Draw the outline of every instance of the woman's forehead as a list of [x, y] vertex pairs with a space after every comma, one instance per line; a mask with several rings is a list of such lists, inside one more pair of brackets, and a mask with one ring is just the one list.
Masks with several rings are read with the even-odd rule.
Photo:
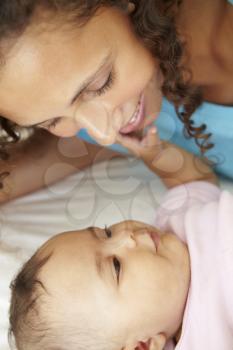
[[[121, 40], [116, 40], [117, 32], [116, 27], [122, 19], [122, 15], [111, 9], [102, 12], [88, 22], [85, 26], [75, 28], [74, 24], [71, 30], [63, 30], [62, 26], [59, 30], [44, 29], [40, 34], [31, 31], [26, 31], [17, 41], [10, 51], [1, 72], [0, 83], [0, 103], [2, 115], [6, 111], [15, 122], [21, 124], [20, 116], [17, 116], [13, 106], [17, 106], [20, 100], [20, 112], [24, 115], [33, 115], [46, 119], [53, 117], [55, 113], [54, 106], [56, 106], [60, 115], [65, 103], [71, 93], [73, 94], [73, 89], [77, 89], [79, 85], [96, 68], [103, 57], [111, 52], [117, 52], [114, 49]], [[44, 115], [44, 111], [40, 110], [42, 116], [38, 115], [38, 110], [32, 109], [39, 105], [46, 105], [48, 115]], [[49, 115], [50, 107], [51, 103], [51, 116]]]
[[122, 25], [125, 25], [123, 31], [130, 29], [129, 25], [129, 21], [125, 15], [117, 9], [111, 8], [102, 8], [94, 15], [84, 25], [80, 26], [77, 18], [77, 26], [74, 21], [67, 25], [64, 19], [64, 26], [60, 20], [56, 26], [57, 18], [54, 19], [55, 24], [50, 22], [41, 24], [42, 29], [40, 31], [40, 24], [37, 22], [26, 28], [22, 35], [12, 40], [6, 40], [6, 52], [9, 52], [4, 61], [4, 66], [19, 52], [22, 57], [24, 49], [28, 54], [32, 52], [34, 56], [40, 54], [44, 56], [51, 51], [60, 52], [61, 48], [65, 55], [65, 50], [75, 46], [76, 50], [80, 51], [80, 57], [93, 47], [96, 49], [101, 43], [113, 43], [114, 36], [122, 36]]
[[[75, 59], [80, 65], [94, 60], [99, 51], [102, 51], [104, 47], [109, 45], [112, 37], [112, 33], [110, 34], [111, 21], [106, 22], [100, 21], [100, 17], [97, 16], [98, 20], [90, 20], [85, 26], [80, 28], [73, 25], [72, 29], [64, 31], [62, 27], [56, 30], [45, 29], [39, 34], [35, 33], [32, 31], [26, 31], [23, 35], [19, 37], [6, 56], [2, 70], [3, 75], [11, 71], [12, 67], [30, 70], [41, 69], [52, 71], [61, 65], [65, 67], [69, 65], [68, 56], [70, 56], [70, 60], [73, 58], [72, 53], [75, 55]], [[103, 34], [103, 28], [105, 29]]]
[[[96, 39], [93, 45], [84, 45], [84, 42], [80, 42], [73, 37], [66, 41], [57, 39], [60, 34], [56, 33], [53, 39], [48, 42], [43, 38], [41, 42], [32, 38], [22, 38], [20, 43], [12, 51], [6, 63], [2, 69], [0, 79], [0, 104], [2, 114], [7, 113], [7, 117], [17, 118], [17, 112], [26, 117], [27, 113], [30, 117], [33, 115], [39, 118], [49, 119], [52, 112], [51, 117], [56, 116], [55, 105], [60, 114], [67, 104], [74, 92], [82, 83], [90, 73], [97, 69], [99, 62], [109, 53], [109, 47], [108, 42]], [[15, 110], [14, 106], [20, 106], [20, 110]], [[42, 106], [46, 106], [46, 111], [42, 111]]]

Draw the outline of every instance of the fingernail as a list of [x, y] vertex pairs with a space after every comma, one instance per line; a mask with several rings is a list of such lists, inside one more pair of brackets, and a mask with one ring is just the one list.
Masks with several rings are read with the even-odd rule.
[[150, 132], [154, 134], [158, 133], [157, 132], [157, 129], [154, 125], [152, 128], [151, 126]]

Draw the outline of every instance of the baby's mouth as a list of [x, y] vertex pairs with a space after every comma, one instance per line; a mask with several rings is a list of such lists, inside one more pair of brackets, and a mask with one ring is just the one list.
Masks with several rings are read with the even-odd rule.
[[158, 249], [159, 243], [160, 241], [160, 237], [158, 233], [154, 231], [153, 232], [149, 232], [149, 234], [155, 246], [156, 250]]
[[127, 124], [123, 127], [119, 131], [121, 135], [134, 136], [139, 137], [138, 132], [142, 133], [142, 130], [140, 130], [140, 126], [141, 126], [145, 118], [145, 110], [144, 95], [142, 94], [140, 98], [136, 107], [136, 109], [133, 115]]

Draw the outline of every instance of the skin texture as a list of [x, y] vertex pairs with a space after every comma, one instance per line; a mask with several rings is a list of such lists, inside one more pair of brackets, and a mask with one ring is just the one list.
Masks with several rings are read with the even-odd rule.
[[232, 65], [233, 49], [232, 40], [233, 42], [233, 6], [226, 0], [195, 0], [184, 0], [179, 11], [176, 21], [180, 33], [185, 37], [188, 56], [188, 65], [192, 71], [192, 82], [202, 88], [204, 100], [219, 104], [229, 105], [233, 105], [233, 69]]
[[[30, 26], [13, 47], [9, 50], [5, 65], [1, 72], [0, 87], [0, 113], [20, 125], [31, 125], [40, 123], [40, 125], [57, 135], [62, 137], [75, 135], [80, 128], [85, 127], [93, 138], [102, 145], [114, 143], [121, 128], [126, 125], [133, 115], [137, 107], [141, 94], [145, 94], [146, 114], [146, 124], [150, 123], [158, 114], [160, 110], [162, 97], [160, 89], [162, 78], [156, 62], [142, 44], [135, 36], [131, 27], [127, 14], [113, 8], [103, 9], [82, 28], [72, 26], [72, 29], [62, 26], [56, 26], [51, 22], [45, 23], [42, 31], [38, 31], [38, 24]], [[107, 57], [104, 66], [81, 94], [78, 99], [71, 104], [71, 100], [87, 78], [98, 69], [102, 60]], [[110, 89], [105, 88], [105, 92], [100, 95], [99, 91], [107, 82], [112, 71], [113, 73], [113, 82]], [[60, 122], [55, 126], [50, 125], [58, 116]], [[93, 33], [95, 33], [95, 39], [93, 42]]]
[[[111, 226], [106, 233], [104, 229], [94, 228], [81, 231], [64, 233], [54, 237], [43, 246], [38, 254], [44, 255], [53, 253], [40, 273], [39, 278], [45, 286], [48, 295], [49, 315], [46, 316], [52, 324], [64, 324], [65, 329], [71, 325], [75, 325], [78, 334], [82, 334], [86, 327], [91, 331], [95, 330], [92, 336], [97, 341], [98, 337], [104, 336], [105, 342], [114, 340], [117, 349], [122, 348], [133, 349], [142, 341], [150, 345], [151, 349], [162, 349], [167, 338], [174, 334], [181, 324], [188, 290], [190, 277], [189, 256], [186, 246], [173, 234], [159, 232], [156, 228], [137, 221], [126, 221]], [[157, 248], [150, 236], [150, 232], [156, 232], [161, 236]]]

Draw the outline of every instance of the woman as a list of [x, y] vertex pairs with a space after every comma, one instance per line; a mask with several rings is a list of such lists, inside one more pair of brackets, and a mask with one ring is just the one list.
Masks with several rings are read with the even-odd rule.
[[[233, 8], [228, 0], [182, 0], [111, 1], [51, 0], [29, 0], [22, 2], [14, 0], [0, 4], [1, 51], [2, 61], [0, 85], [0, 112], [3, 117], [2, 122], [3, 133], [2, 144], [17, 139], [18, 126], [44, 129], [57, 136], [66, 137], [75, 135], [82, 130], [81, 137], [88, 138], [83, 129], [100, 145], [109, 145], [117, 142], [124, 145], [129, 141], [135, 142], [135, 137], [140, 139], [146, 127], [156, 120], [161, 136], [195, 153], [208, 151], [206, 155], [217, 164], [218, 169], [222, 174], [233, 177], [233, 152], [230, 152], [232, 132], [230, 117], [233, 113], [232, 66], [232, 26]], [[7, 165], [2, 164], [4, 189], [1, 201], [7, 200], [36, 189], [44, 184], [44, 175], [49, 166], [61, 159], [69, 165], [64, 170], [51, 176], [49, 182], [56, 181], [74, 170], [88, 165], [96, 158], [111, 157], [114, 153], [100, 151], [99, 146], [85, 144], [87, 156], [80, 152], [76, 137], [63, 140], [63, 148], [69, 148], [71, 156], [66, 156], [57, 145], [57, 138], [39, 132], [29, 143], [20, 145], [17, 154], [13, 145], [9, 151], [13, 155]], [[195, 125], [190, 118], [202, 101], [209, 101], [203, 104], [205, 113], [200, 110], [194, 115]], [[186, 140], [182, 134], [182, 127], [191, 139]], [[6, 177], [10, 167], [11, 175]], [[163, 95], [166, 99], [162, 105]]]

